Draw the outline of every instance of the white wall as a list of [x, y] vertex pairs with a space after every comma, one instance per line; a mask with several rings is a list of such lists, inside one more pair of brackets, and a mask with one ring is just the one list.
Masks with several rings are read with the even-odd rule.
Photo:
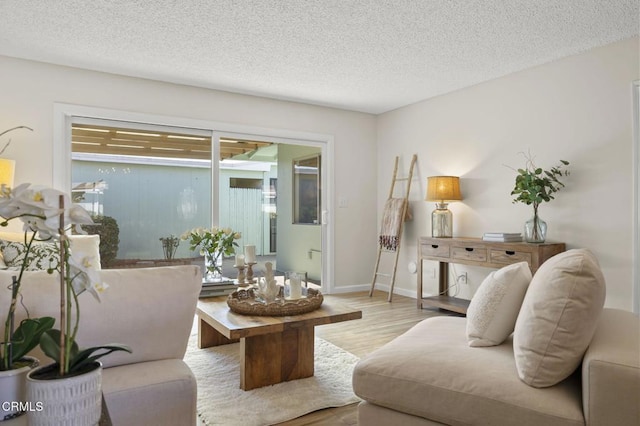
[[[416, 259], [416, 238], [430, 233], [429, 216], [435, 205], [424, 201], [426, 178], [431, 175], [448, 174], [460, 176], [464, 201], [450, 204], [454, 217], [454, 236], [480, 236], [487, 231], [520, 232], [523, 224], [532, 214], [532, 208], [523, 204], [512, 204], [510, 195], [516, 173], [504, 165], [517, 168], [524, 165], [520, 151], [531, 151], [540, 167], [547, 168], [558, 163], [559, 158], [570, 161], [571, 175], [564, 180], [566, 186], [552, 202], [541, 205], [539, 213], [549, 224], [548, 240], [566, 242], [568, 248], [584, 247], [593, 251], [600, 261], [607, 283], [606, 305], [631, 310], [632, 290], [632, 245], [632, 208], [633, 192], [632, 153], [632, 82], [639, 78], [639, 39], [634, 38], [560, 60], [383, 114], [378, 117], [378, 218], [381, 213], [392, 171], [392, 156], [401, 155], [406, 165], [413, 153], [418, 153], [418, 167], [410, 198], [415, 220], [406, 225], [396, 288], [402, 293], [414, 296], [416, 276], [409, 273], [406, 267], [409, 261]], [[467, 268], [457, 264], [457, 272], [469, 271], [469, 285], [461, 288], [460, 296], [469, 298], [489, 271], [481, 268]], [[426, 292], [437, 293], [437, 282], [428, 279]], [[429, 272], [435, 266], [425, 261], [425, 271]]]
[[[0, 100], [0, 129], [21, 125], [33, 127], [35, 132], [13, 133], [14, 142], [3, 156], [17, 160], [16, 183], [28, 182], [53, 185], [52, 157], [53, 143], [53, 106], [56, 102], [138, 112], [296, 131], [333, 135], [334, 145], [335, 197], [342, 197], [349, 200], [348, 208], [337, 209], [334, 216], [335, 234], [341, 243], [335, 245], [335, 281], [333, 285], [338, 288], [368, 282], [376, 247], [376, 216], [369, 213], [376, 208], [376, 178], [375, 117], [367, 114], [248, 96], [82, 70], [4, 57], [0, 57]], [[367, 266], [354, 269], [353, 264]]]

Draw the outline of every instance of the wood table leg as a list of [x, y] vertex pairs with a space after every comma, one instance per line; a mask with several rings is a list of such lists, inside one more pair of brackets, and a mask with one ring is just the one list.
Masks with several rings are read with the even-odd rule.
[[439, 295], [449, 296], [449, 264], [445, 262], [439, 262]]
[[249, 390], [286, 381], [310, 377], [314, 375], [314, 327], [305, 327], [277, 333], [241, 338], [240, 389]]
[[198, 320], [198, 348], [204, 348], [238, 342], [240, 339], [229, 339], [220, 333], [203, 319], [199, 317]]

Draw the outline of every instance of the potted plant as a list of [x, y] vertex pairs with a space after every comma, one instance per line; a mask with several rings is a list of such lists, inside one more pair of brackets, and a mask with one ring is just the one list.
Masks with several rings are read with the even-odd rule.
[[101, 280], [94, 257], [70, 251], [65, 224], [73, 225], [81, 232], [80, 225], [92, 223], [91, 217], [82, 207], [71, 203], [68, 195], [54, 189], [23, 184], [0, 193], [0, 213], [3, 217], [18, 218], [24, 223], [25, 230], [33, 230], [41, 240], [52, 240], [59, 243], [59, 263], [50, 273], [58, 271], [61, 290], [59, 329], [50, 329], [43, 332], [39, 344], [44, 353], [54, 360], [54, 364], [31, 370], [27, 376], [27, 400], [40, 403], [43, 409], [28, 412], [30, 425], [49, 424], [53, 420], [59, 424], [69, 424], [71, 418], [76, 424], [85, 424], [77, 419], [86, 419], [86, 424], [97, 424], [100, 417], [101, 407], [101, 366], [98, 359], [114, 351], [132, 351], [127, 346], [115, 344], [102, 345], [81, 350], [75, 340], [81, 318], [78, 297], [84, 291], [91, 293], [99, 300], [99, 294], [108, 287]]
[[42, 334], [53, 327], [55, 321], [53, 317], [27, 318], [21, 321], [20, 325], [12, 332], [15, 309], [19, 288], [19, 283], [14, 275], [11, 288], [12, 294], [11, 304], [5, 325], [5, 339], [1, 344], [0, 365], [0, 401], [5, 402], [0, 408], [0, 421], [12, 419], [24, 413], [25, 391], [26, 377], [29, 371], [39, 365], [39, 360], [26, 354], [36, 347]]
[[539, 205], [543, 202], [548, 202], [554, 198], [554, 193], [558, 192], [561, 188], [565, 186], [560, 180], [561, 176], [569, 176], [569, 171], [562, 168], [569, 165], [569, 161], [560, 160], [560, 164], [547, 170], [538, 167], [534, 164], [533, 159], [530, 154], [525, 156], [526, 160], [524, 168], [517, 169], [517, 174], [514, 188], [510, 194], [514, 196], [513, 203], [521, 202], [533, 206], [533, 217], [526, 222], [524, 231], [525, 237], [525, 241], [535, 243], [541, 243], [545, 241], [546, 237], [547, 225], [538, 215], [538, 211]]
[[180, 242], [179, 238], [171, 234], [170, 236], [158, 238], [161, 242], [163, 249], [164, 257], [167, 261], [173, 259]]
[[231, 228], [224, 228], [212, 227], [211, 229], [197, 228], [187, 231], [181, 235], [181, 240], [189, 240], [191, 250], [193, 251], [200, 246], [200, 254], [204, 256], [205, 260], [205, 280], [209, 282], [222, 281], [222, 255], [230, 256], [235, 253], [235, 249], [238, 245], [235, 240], [240, 239], [242, 235], [238, 232], [234, 232]]
[[[18, 275], [12, 277], [12, 284], [8, 289], [11, 293], [10, 303], [5, 320], [3, 339], [0, 343], [0, 401], [20, 403], [25, 401], [25, 381], [27, 373], [33, 368], [37, 367], [39, 363], [38, 359], [26, 355], [37, 346], [43, 333], [53, 327], [55, 321], [53, 317], [32, 318], [28, 317], [22, 320], [16, 329], [15, 326], [15, 313], [20, 295], [20, 290], [24, 271], [29, 261], [29, 257], [35, 234], [29, 237], [25, 231], [25, 247], [24, 258]], [[23, 414], [23, 407], [18, 404], [3, 404], [0, 408], [0, 421], [7, 420]], [[8, 220], [5, 217], [0, 226], [8, 225]]]

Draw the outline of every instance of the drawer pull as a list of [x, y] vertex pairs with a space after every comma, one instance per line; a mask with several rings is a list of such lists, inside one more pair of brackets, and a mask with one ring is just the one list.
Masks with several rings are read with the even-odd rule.
[[439, 246], [440, 245], [431, 245], [432, 248], [437, 249]]
[[506, 254], [510, 256], [514, 255], [515, 253], [515, 251], [505, 251]]
[[464, 249], [468, 252], [473, 252], [474, 250], [474, 248], [473, 248], [468, 247]]

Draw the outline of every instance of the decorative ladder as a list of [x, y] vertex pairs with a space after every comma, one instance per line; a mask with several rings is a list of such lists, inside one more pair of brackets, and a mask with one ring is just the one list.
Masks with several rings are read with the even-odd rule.
[[[369, 297], [373, 295], [374, 289], [378, 276], [390, 277], [390, 281], [388, 297], [388, 302], [392, 302], [392, 297], [396, 274], [404, 222], [406, 218], [408, 207], [408, 200], [412, 179], [414, 167], [418, 156], [414, 154], [411, 161], [408, 176], [404, 178], [397, 177], [399, 157], [396, 156], [391, 186], [387, 200], [392, 200], [396, 183], [397, 181], [407, 181], [401, 215], [401, 219], [397, 236], [397, 244], [395, 250], [389, 250], [384, 248], [380, 241], [378, 243], [378, 251]], [[380, 273], [379, 270], [381, 255], [383, 252], [388, 253], [394, 253], [395, 257], [393, 261], [393, 269], [391, 274], [384, 273]]]

